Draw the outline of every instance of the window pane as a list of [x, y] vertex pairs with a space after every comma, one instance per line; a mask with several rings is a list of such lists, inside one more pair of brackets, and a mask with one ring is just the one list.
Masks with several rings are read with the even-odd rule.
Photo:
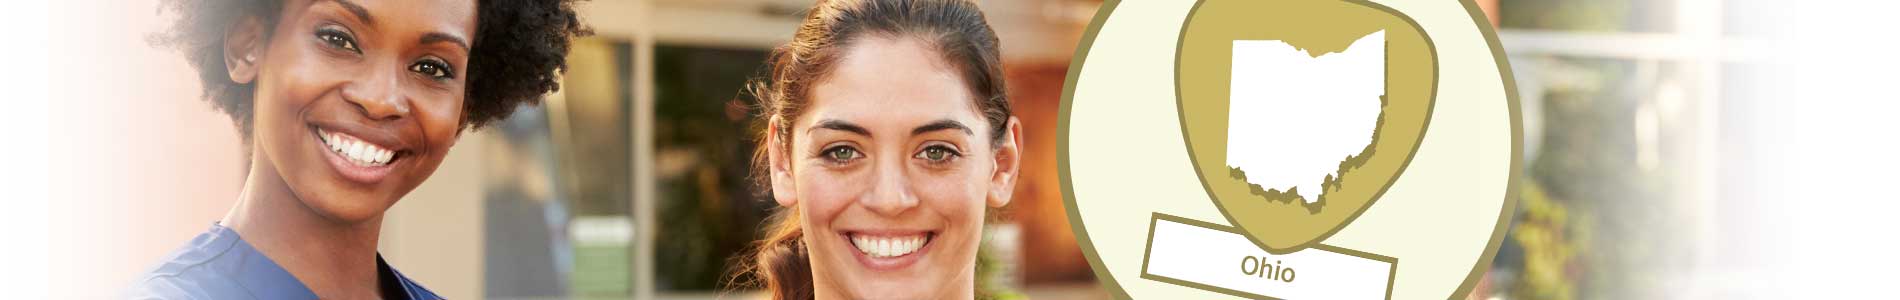
[[628, 43], [599, 39], [584, 39], [574, 42], [561, 90], [539, 106], [523, 106], [509, 118], [482, 130], [492, 134], [485, 146], [487, 187], [485, 203], [485, 294], [498, 298], [626, 297], [630, 292], [631, 201], [631, 85], [631, 47]]

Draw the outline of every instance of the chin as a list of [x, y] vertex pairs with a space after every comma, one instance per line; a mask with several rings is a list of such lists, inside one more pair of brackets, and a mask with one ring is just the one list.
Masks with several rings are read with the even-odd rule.
[[[958, 275], [963, 272], [971, 272], [971, 268], [961, 268], [930, 264], [937, 262], [925, 261], [901, 270], [879, 272], [873, 270], [857, 268], [850, 271], [853, 278], [836, 285], [845, 291], [847, 298], [858, 299], [951, 299], [974, 294], [973, 286], [963, 286], [958, 283], [972, 275]], [[958, 289], [971, 289], [966, 291]]]
[[942, 284], [919, 281], [905, 280], [879, 280], [880, 282], [865, 284], [859, 288], [863, 289], [857, 292], [857, 298], [864, 299], [944, 299], [950, 296], [942, 290]]
[[303, 204], [313, 212], [325, 218], [340, 223], [359, 223], [374, 220], [379, 217], [397, 201], [388, 197], [355, 194], [349, 193], [330, 193], [322, 195], [298, 195]]

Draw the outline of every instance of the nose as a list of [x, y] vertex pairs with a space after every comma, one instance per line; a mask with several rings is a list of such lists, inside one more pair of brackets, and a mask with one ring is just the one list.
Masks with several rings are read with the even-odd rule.
[[917, 206], [919, 201], [915, 193], [911, 190], [907, 176], [903, 169], [901, 159], [898, 161], [882, 161], [880, 165], [875, 167], [874, 182], [870, 191], [860, 198], [860, 204], [874, 212], [882, 215], [893, 216], [898, 215]]
[[398, 72], [388, 71], [369, 72], [363, 76], [349, 82], [342, 91], [342, 95], [345, 100], [355, 106], [368, 118], [374, 120], [392, 120], [399, 119], [407, 115], [410, 111], [409, 104], [402, 95]]

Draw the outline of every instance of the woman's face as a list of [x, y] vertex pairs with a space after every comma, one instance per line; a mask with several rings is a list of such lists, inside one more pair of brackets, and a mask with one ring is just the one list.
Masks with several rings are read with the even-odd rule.
[[1013, 118], [1001, 145], [991, 143], [988, 122], [978, 113], [973, 96], [956, 71], [932, 48], [913, 39], [867, 36], [848, 47], [830, 75], [814, 86], [804, 112], [792, 123], [789, 149], [773, 153], [774, 193], [782, 205], [797, 205], [813, 271], [814, 284], [820, 298], [892, 299], [968, 298], [973, 292], [974, 267], [987, 207], [1006, 205], [1017, 166], [1016, 126]]
[[255, 81], [253, 142], [256, 161], [267, 163], [305, 206], [328, 218], [348, 223], [374, 219], [432, 174], [458, 136], [463, 115], [465, 72], [476, 23], [474, 0], [317, 0], [287, 2], [278, 22], [263, 39], [235, 34], [226, 42], [233, 80], [240, 82]]

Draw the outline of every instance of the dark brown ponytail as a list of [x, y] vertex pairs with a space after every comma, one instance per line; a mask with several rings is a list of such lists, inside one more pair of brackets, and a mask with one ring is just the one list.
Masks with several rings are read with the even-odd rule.
[[741, 276], [751, 275], [749, 284], [733, 284], [729, 286], [758, 286], [772, 293], [772, 299], [815, 299], [810, 262], [802, 240], [803, 234], [796, 209], [788, 207], [775, 212], [767, 222], [768, 226], [765, 238], [753, 244], [755, 251], [739, 262], [745, 269], [735, 273], [732, 279], [737, 280]]

